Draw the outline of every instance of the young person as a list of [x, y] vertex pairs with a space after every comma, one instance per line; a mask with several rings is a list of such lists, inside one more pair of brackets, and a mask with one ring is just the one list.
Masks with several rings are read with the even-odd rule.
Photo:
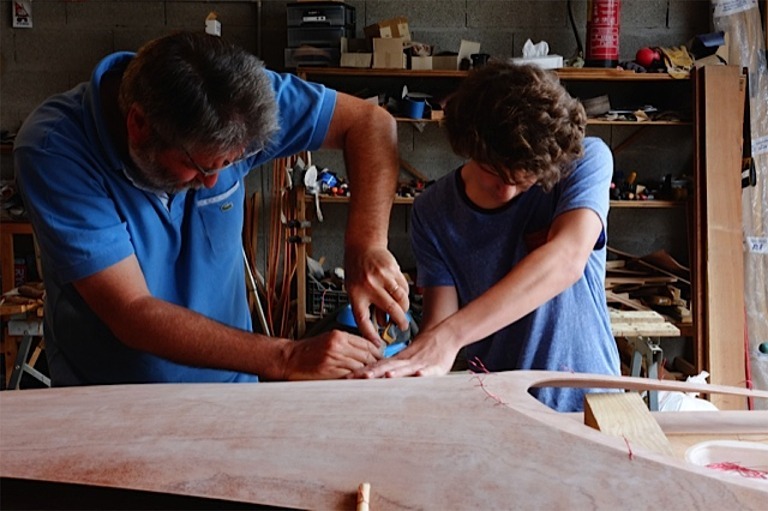
[[[618, 351], [611, 331], [604, 290], [607, 218], [612, 167], [612, 152], [599, 138], [585, 138], [586, 115], [580, 103], [566, 92], [553, 73], [530, 66], [490, 64], [470, 73], [446, 105], [445, 124], [452, 149], [467, 162], [435, 183], [416, 199], [412, 215], [412, 246], [417, 262], [417, 285], [424, 287], [424, 315], [419, 336], [400, 354], [357, 372], [358, 376], [370, 377], [447, 374], [463, 346], [469, 363], [491, 371], [530, 369], [620, 375]], [[582, 410], [584, 389], [543, 388], [533, 391], [540, 401], [559, 411]]]

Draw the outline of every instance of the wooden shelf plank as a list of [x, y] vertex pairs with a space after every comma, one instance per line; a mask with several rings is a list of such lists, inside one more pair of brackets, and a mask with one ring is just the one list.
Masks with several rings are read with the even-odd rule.
[[[632, 126], [636, 127], [655, 126], [692, 126], [692, 122], [688, 121], [624, 121], [620, 120], [616, 121], [597, 119], [589, 119], [586, 124], [591, 125], [614, 126]], [[438, 123], [443, 119], [418, 119], [395, 116], [395, 120], [398, 122], [407, 123]]]
[[688, 121], [616, 121], [597, 119], [589, 119], [587, 122], [588, 125], [603, 125], [614, 126], [621, 125], [641, 127], [644, 126], [692, 126], [692, 122]]
[[[417, 77], [440, 78], [464, 78], [468, 72], [459, 70], [419, 70], [397, 69], [351, 68], [311, 67], [298, 67], [295, 72], [301, 76], [344, 76], [351, 77], [356, 76], [379, 77]], [[560, 68], [555, 71], [561, 79], [579, 81], [641, 81], [645, 82], [658, 81], [680, 81], [665, 73], [639, 73], [618, 69], [588, 68]]]
[[[652, 200], [637, 201], [621, 200], [610, 201], [611, 208], [645, 209], [646, 208], [681, 208], [686, 206], [688, 202], [682, 201]], [[345, 204], [349, 202], [349, 197], [339, 196], [320, 195], [320, 199], [321, 203], [338, 204]], [[415, 198], [401, 197], [395, 197], [394, 204], [412, 204]], [[311, 204], [315, 198], [311, 195], [305, 194], [304, 201]]]
[[298, 67], [296, 73], [301, 76], [311, 75], [316, 76], [331, 76], [352, 77], [356, 76], [377, 77], [418, 77], [441, 78], [462, 78], [467, 75], [467, 71], [451, 70], [418, 70], [396, 69], [353, 68], [312, 67]]
[[685, 207], [688, 202], [684, 201], [658, 200], [653, 199], [649, 200], [610, 200], [610, 208], [628, 208], [633, 209], [656, 208], [678, 208]]
[[[555, 71], [562, 80], [605, 81], [642, 81], [646, 82], [655, 81], [680, 81], [666, 73], [637, 73], [630, 71], [619, 69], [587, 68], [562, 68]], [[690, 78], [686, 78], [682, 80], [687, 80]]]

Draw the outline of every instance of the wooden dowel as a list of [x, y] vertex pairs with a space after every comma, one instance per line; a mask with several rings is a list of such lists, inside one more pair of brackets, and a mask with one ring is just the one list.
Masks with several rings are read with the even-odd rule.
[[357, 501], [357, 511], [369, 511], [370, 493], [370, 483], [365, 482], [360, 484], [358, 488]]

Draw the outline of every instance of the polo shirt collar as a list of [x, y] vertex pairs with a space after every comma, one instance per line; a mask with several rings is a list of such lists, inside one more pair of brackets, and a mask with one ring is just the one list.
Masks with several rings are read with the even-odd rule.
[[100, 92], [103, 78], [106, 73], [115, 70], [123, 70], [134, 57], [136, 53], [130, 52], [120, 52], [109, 55], [101, 60], [94, 70], [84, 98], [84, 120], [89, 131], [94, 139], [94, 143], [100, 147], [103, 155], [110, 168], [122, 173], [125, 165], [113, 141], [108, 127], [106, 123], [101, 101], [101, 96]]

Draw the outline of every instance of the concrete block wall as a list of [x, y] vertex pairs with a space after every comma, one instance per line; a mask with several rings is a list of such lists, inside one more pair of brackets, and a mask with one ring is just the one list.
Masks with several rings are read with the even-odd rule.
[[[32, 2], [33, 27], [28, 29], [11, 28], [12, 1], [0, 0], [0, 129], [15, 132], [29, 112], [46, 97], [88, 79], [92, 68], [103, 55], [118, 50], [136, 50], [143, 42], [176, 29], [203, 30], [205, 17], [214, 10], [222, 24], [223, 35], [262, 57], [269, 67], [283, 71], [283, 51], [286, 41], [286, 1], [229, 0], [213, 1], [182, 0], [148, 1], [97, 0], [73, 2], [38, 0]], [[498, 58], [519, 56], [526, 39], [548, 41], [551, 52], [570, 58], [577, 49], [566, 0], [348, 0], [356, 8], [359, 37], [365, 25], [400, 15], [407, 16], [414, 40], [435, 45], [440, 50], [457, 51], [462, 39], [480, 41], [484, 51]], [[630, 60], [641, 46], [671, 46], [683, 44], [694, 35], [710, 31], [710, 0], [638, 0], [622, 2], [620, 56], [622, 60]], [[422, 131], [403, 124], [399, 129], [401, 155], [430, 177], [438, 177], [461, 162], [451, 153], [439, 128], [429, 125]], [[334, 206], [325, 214], [326, 221], [314, 229], [314, 255], [327, 257], [327, 267], [341, 265], [343, 260], [340, 240], [346, 213], [345, 208]], [[408, 207], [396, 207], [392, 217], [392, 248], [405, 268], [412, 264], [408, 242]], [[579, 35], [583, 41], [586, 22], [586, 0], [572, 1], [572, 10]], [[270, 186], [268, 172], [255, 173], [248, 186], [267, 195]], [[315, 158], [319, 165], [341, 170], [343, 166], [337, 157], [321, 153]], [[0, 172], [4, 180], [12, 177], [12, 165], [8, 154], [0, 157]]]
[[[286, 2], [273, 0], [197, 1], [193, 0], [141, 1], [110, 0], [71, 2], [40, 0], [32, 2], [33, 28], [11, 28], [12, 1], [0, 0], [0, 128], [13, 131], [36, 105], [46, 97], [87, 79], [94, 64], [106, 53], [121, 50], [135, 50], [147, 40], [175, 29], [203, 29], [205, 16], [215, 11], [223, 25], [223, 35], [261, 56], [271, 68], [282, 69], [286, 36]], [[568, 3], [561, 0], [349, 0], [357, 12], [358, 34], [362, 35], [362, 26], [399, 15], [407, 16], [414, 40], [435, 45], [438, 49], [456, 51], [462, 39], [481, 41], [483, 51], [500, 58], [519, 56], [526, 39], [549, 41], [550, 51], [570, 58], [578, 48], [568, 20]], [[707, 0], [644, 0], [622, 2], [620, 53], [623, 60], [631, 59], [638, 48], [646, 45], [666, 46], [683, 44], [695, 34], [709, 31], [711, 3]], [[576, 26], [583, 40], [586, 23], [586, 0], [577, 0], [571, 4]]]

